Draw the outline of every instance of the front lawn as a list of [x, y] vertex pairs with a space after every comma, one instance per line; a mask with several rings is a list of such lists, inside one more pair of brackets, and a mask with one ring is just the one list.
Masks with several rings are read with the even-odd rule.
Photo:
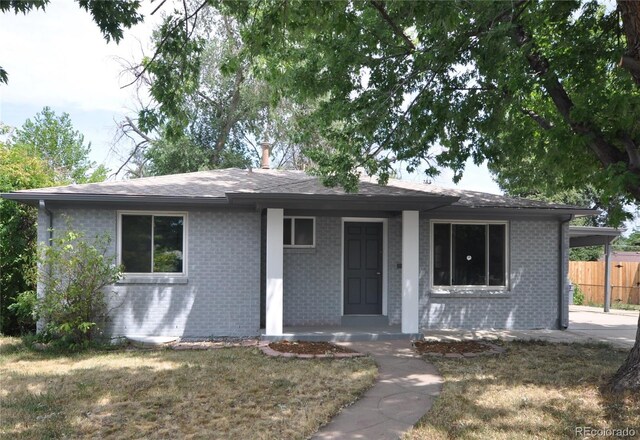
[[230, 348], [202, 351], [142, 350], [95, 351], [65, 355], [27, 350], [17, 338], [0, 338], [0, 435], [4, 438], [194, 438], [281, 439], [306, 438], [337, 413], [342, 406], [353, 401], [371, 385], [377, 372], [374, 362], [369, 358], [330, 360], [307, 360], [272, 358], [265, 356], [255, 348]]
[[626, 354], [604, 345], [556, 344], [536, 342], [510, 342], [503, 345], [507, 350], [507, 354], [466, 359], [429, 359], [439, 369], [445, 380], [443, 391], [431, 409], [404, 439], [412, 439], [553, 439], [584, 438], [588, 436], [576, 436], [576, 427], [590, 427], [594, 429], [634, 429], [640, 439], [640, 396], [623, 400], [613, 399], [602, 395], [598, 388], [618, 369]]

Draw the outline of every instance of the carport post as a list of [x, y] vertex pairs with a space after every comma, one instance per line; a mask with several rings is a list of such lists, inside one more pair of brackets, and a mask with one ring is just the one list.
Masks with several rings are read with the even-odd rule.
[[604, 298], [604, 312], [610, 312], [611, 297], [610, 268], [611, 264], [610, 259], [610, 244], [608, 240], [605, 243], [605, 261]]

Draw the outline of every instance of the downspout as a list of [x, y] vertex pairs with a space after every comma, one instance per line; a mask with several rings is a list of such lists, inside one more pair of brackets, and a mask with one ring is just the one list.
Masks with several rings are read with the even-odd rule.
[[49, 239], [47, 244], [51, 247], [53, 236], [53, 213], [46, 207], [45, 202], [44, 200], [39, 200], [39, 208], [43, 210], [47, 215], [49, 220], [48, 233], [49, 231]]
[[[52, 246], [53, 234], [53, 214], [46, 206], [45, 202], [42, 198], [39, 202], [39, 209], [43, 211], [48, 217], [49, 222], [48, 229], [49, 238], [47, 241], [47, 246]], [[42, 285], [40, 279], [40, 275], [38, 275], [38, 280], [36, 290], [38, 298], [41, 298], [44, 294]], [[38, 333], [42, 331], [45, 324], [41, 317], [36, 323], [36, 332]], [[38, 272], [45, 269], [50, 276], [51, 269], [49, 265], [44, 269], [39, 261], [38, 263]]]
[[565, 225], [571, 221], [574, 217], [572, 213], [566, 220], [562, 220], [559, 225], [559, 233], [558, 254], [559, 258], [558, 267], [559, 268], [558, 273], [559, 277], [558, 286], [558, 300], [559, 304], [558, 311], [558, 323], [560, 329], [568, 329], [568, 324], [567, 319], [564, 318], [568, 316], [568, 310], [565, 310], [569, 301], [565, 301], [566, 287], [566, 280], [567, 278], [564, 255], [565, 249], [564, 245], [566, 237], [565, 234]]

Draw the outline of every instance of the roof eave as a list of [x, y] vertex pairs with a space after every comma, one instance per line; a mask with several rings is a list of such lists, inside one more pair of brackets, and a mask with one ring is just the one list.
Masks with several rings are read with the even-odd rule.
[[320, 194], [280, 193], [227, 193], [230, 204], [254, 204], [260, 208], [307, 209], [329, 210], [342, 209], [363, 210], [383, 210], [387, 211], [410, 210], [427, 211], [445, 206], [449, 206], [459, 200], [458, 197], [435, 195], [416, 196], [412, 195], [383, 195], [361, 194]]
[[554, 215], [592, 216], [597, 215], [601, 212], [596, 209], [564, 207], [535, 207], [483, 206], [468, 206], [459, 205], [455, 206], [449, 206], [439, 211], [445, 213], [452, 213], [469, 212], [493, 214], [504, 214], [511, 215], [516, 214], [529, 215], [556, 216]]
[[32, 205], [37, 205], [40, 200], [60, 202], [74, 202], [78, 203], [89, 202], [116, 203], [128, 203], [151, 204], [167, 203], [174, 205], [192, 205], [196, 204], [207, 205], [226, 205], [230, 202], [224, 197], [196, 197], [174, 196], [134, 195], [79, 194], [45, 193], [32, 192], [26, 193], [14, 192], [12, 193], [0, 193], [0, 197]]

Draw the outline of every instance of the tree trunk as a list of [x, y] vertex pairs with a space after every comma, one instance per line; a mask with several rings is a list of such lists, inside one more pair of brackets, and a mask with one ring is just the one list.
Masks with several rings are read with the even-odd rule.
[[618, 393], [627, 390], [636, 391], [640, 391], [640, 316], [639, 318], [635, 344], [625, 361], [612, 378], [610, 382], [610, 387], [612, 391]]
[[[628, 69], [634, 80], [636, 85], [640, 87], [640, 71], [636, 68], [640, 62], [640, 3], [636, 0], [617, 0], [617, 5], [620, 12], [627, 43], [627, 49], [621, 59], [620, 66]], [[639, 318], [635, 344], [624, 362], [615, 374], [610, 381], [610, 387], [612, 391], [617, 393], [627, 390], [640, 391], [640, 316]], [[632, 145], [627, 151], [632, 159], [631, 164], [638, 172], [638, 164], [633, 162], [633, 159], [638, 160], [638, 146]], [[636, 196], [639, 202], [640, 198]]]
[[635, 67], [640, 60], [640, 3], [636, 0], [618, 0], [617, 5], [620, 12], [624, 31], [627, 42], [627, 49], [620, 62], [620, 66], [629, 70], [636, 84], [640, 86], [640, 72]]

